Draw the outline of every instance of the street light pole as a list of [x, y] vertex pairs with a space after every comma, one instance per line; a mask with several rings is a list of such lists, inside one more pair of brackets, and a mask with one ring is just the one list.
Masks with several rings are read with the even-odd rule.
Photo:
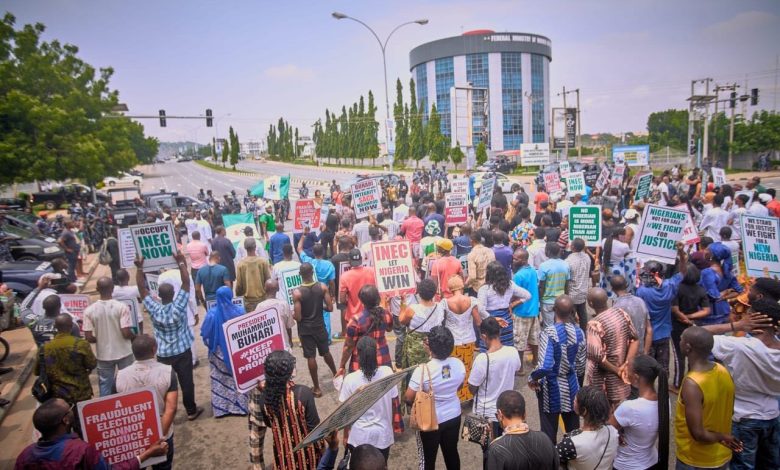
[[385, 93], [386, 117], [385, 125], [386, 143], [386, 147], [388, 154], [390, 173], [393, 173], [393, 167], [394, 159], [389, 152], [390, 142], [388, 123], [390, 120], [388, 83], [387, 77], [386, 50], [387, 45], [392, 35], [399, 29], [404, 26], [412, 24], [426, 25], [429, 21], [428, 19], [421, 19], [403, 23], [397, 26], [389, 33], [384, 42], [379, 37], [375, 31], [363, 21], [339, 12], [333, 12], [332, 17], [338, 20], [347, 19], [354, 21], [360, 24], [370, 31], [377, 41], [381, 50], [382, 55]]

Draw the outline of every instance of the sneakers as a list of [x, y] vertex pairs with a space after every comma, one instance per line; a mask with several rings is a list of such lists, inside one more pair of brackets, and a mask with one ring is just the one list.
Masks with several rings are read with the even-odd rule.
[[203, 413], [204, 409], [201, 407], [197, 407], [195, 412], [192, 414], [188, 414], [187, 419], [189, 421], [193, 421], [196, 419]]

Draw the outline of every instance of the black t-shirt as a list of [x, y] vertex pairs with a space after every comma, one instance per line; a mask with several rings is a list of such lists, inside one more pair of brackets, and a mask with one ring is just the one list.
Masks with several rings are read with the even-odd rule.
[[339, 217], [335, 214], [329, 213], [325, 221], [325, 225], [328, 231], [335, 234], [338, 230], [339, 223], [340, 221]]
[[502, 209], [502, 211], [506, 211], [508, 206], [508, 202], [506, 197], [503, 193], [499, 192], [494, 194], [491, 199], [491, 207], [497, 207]]
[[323, 302], [325, 294], [325, 290], [322, 286], [322, 284], [317, 282], [310, 286], [303, 285], [297, 288], [301, 295], [300, 304], [301, 302], [301, 319], [298, 323], [298, 330], [299, 334], [314, 334], [325, 330], [323, 314]]
[[690, 285], [681, 283], [679, 286], [677, 295], [673, 301], [673, 305], [678, 306], [681, 312], [685, 314], [691, 314], [710, 306], [710, 302], [707, 294], [704, 288], [698, 284]]
[[538, 212], [534, 219], [534, 225], [541, 226], [541, 219], [545, 216], [549, 216], [552, 220], [552, 225], [556, 227], [560, 225], [562, 218], [560, 213], [556, 211], [550, 212]]
[[335, 282], [335, 291], [339, 293], [339, 285], [341, 270], [349, 270], [349, 258], [348, 253], [341, 252], [334, 255], [329, 259], [334, 266], [335, 272], [334, 284]]
[[536, 431], [530, 431], [526, 433], [503, 435], [492, 442], [488, 448], [486, 455], [485, 468], [492, 470], [557, 470], [559, 466], [559, 459], [555, 447], [550, 440], [544, 433]]

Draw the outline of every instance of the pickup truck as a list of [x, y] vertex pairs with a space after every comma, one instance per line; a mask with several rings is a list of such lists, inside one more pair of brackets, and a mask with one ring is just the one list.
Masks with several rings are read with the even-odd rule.
[[193, 208], [200, 210], [207, 209], [207, 205], [193, 197], [181, 195], [177, 192], [140, 193], [135, 189], [128, 188], [124, 189], [109, 190], [112, 195], [124, 192], [124, 199], [118, 200], [112, 197], [112, 214], [116, 223], [122, 227], [142, 223], [138, 221], [138, 213], [135, 201], [138, 197], [143, 201], [146, 207], [151, 210], [159, 210], [167, 207], [173, 211], [187, 211]]
[[[42, 203], [47, 210], [54, 210], [59, 208], [65, 203], [71, 204], [77, 201], [86, 203], [92, 202], [93, 190], [87, 186], [76, 183], [64, 185], [51, 191], [33, 193], [31, 197], [33, 205]], [[108, 202], [108, 195], [101, 191], [96, 191], [96, 200], [99, 202]]]

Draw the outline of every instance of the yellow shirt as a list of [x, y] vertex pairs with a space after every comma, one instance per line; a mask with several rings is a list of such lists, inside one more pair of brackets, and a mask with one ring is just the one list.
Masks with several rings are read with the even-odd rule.
[[[688, 372], [685, 377], [695, 382], [701, 390], [703, 395], [703, 410], [702, 415], [704, 428], [710, 431], [722, 433], [730, 433], [735, 391], [734, 383], [727, 369], [721, 365], [716, 363], [712, 369], [706, 372]], [[691, 466], [709, 468], [717, 468], [730, 461], [732, 454], [731, 450], [719, 443], [706, 444], [695, 441], [691, 435], [688, 428], [685, 415], [685, 405], [682, 400], [678, 398], [676, 407], [675, 426], [675, 435], [677, 458], [684, 463]]]

